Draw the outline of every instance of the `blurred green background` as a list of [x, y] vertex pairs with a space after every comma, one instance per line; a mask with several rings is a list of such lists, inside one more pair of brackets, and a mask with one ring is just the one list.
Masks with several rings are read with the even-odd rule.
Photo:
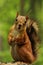
[[7, 41], [8, 33], [10, 28], [14, 23], [14, 22], [16, 15], [17, 11], [18, 12], [22, 15], [26, 15], [25, 16], [27, 15], [31, 18], [35, 19], [37, 22], [39, 26], [39, 35], [41, 42], [40, 41], [40, 46], [38, 58], [36, 62], [35, 61], [34, 65], [43, 65], [43, 0], [0, 0], [0, 61], [3, 62], [8, 62], [13, 61], [13, 60], [10, 53], [10, 46], [8, 44], [8, 39]]

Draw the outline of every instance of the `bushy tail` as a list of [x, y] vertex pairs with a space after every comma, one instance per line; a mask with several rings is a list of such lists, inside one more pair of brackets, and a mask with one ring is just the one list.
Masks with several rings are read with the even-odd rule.
[[33, 22], [31, 26], [30, 25], [30, 29], [29, 30], [28, 26], [26, 30], [31, 42], [33, 54], [36, 58], [37, 54], [39, 42], [38, 32], [39, 30], [37, 23], [32, 20], [30, 23]]

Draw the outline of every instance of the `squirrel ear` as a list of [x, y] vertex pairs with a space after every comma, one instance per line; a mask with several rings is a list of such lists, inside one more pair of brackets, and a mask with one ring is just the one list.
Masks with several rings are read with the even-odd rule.
[[16, 17], [18, 17], [19, 13], [17, 11]]
[[30, 17], [26, 16], [26, 20], [30, 19], [28, 18]]

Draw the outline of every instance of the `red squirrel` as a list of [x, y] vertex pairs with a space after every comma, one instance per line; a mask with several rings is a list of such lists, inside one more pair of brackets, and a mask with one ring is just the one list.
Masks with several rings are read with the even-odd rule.
[[[36, 52], [35, 54], [36, 50], [35, 52], [36, 48], [35, 45], [39, 43], [37, 43], [38, 41], [38, 37], [36, 32], [38, 32], [38, 28], [36, 23], [32, 20], [31, 20], [26, 16], [22, 16], [17, 14], [16, 21], [14, 25], [12, 26], [8, 35], [8, 40], [9, 44], [11, 47], [11, 54], [14, 60], [19, 61], [26, 62], [27, 63], [31, 63], [35, 61], [36, 59]], [[32, 28], [33, 26], [33, 30]]]

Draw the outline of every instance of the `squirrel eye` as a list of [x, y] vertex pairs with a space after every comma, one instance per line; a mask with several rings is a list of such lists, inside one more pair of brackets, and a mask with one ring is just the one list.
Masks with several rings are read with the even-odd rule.
[[26, 25], [26, 20], [25, 23]]
[[26, 20], [25, 23], [23, 25], [27, 24], [26, 23]]
[[17, 19], [16, 20], [17, 22]]

